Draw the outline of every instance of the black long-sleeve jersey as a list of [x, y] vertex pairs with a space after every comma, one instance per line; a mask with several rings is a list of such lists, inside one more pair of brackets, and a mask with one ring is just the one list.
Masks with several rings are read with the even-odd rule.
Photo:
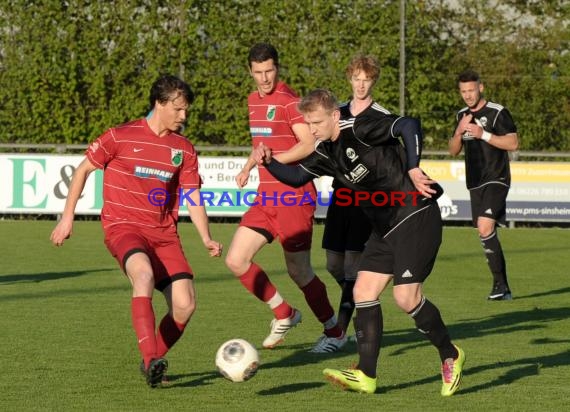
[[[510, 186], [511, 179], [508, 152], [493, 146], [482, 140], [474, 138], [465, 132], [462, 136], [465, 154], [466, 176], [466, 185], [469, 190], [474, 189], [490, 183], [499, 184]], [[479, 125], [486, 131], [496, 135], [502, 135], [518, 132], [509, 111], [498, 103], [486, 102], [485, 106], [479, 110], [474, 112], [467, 107], [460, 110], [456, 115], [457, 124], [467, 114], [473, 115], [472, 123]]]
[[357, 117], [339, 121], [340, 135], [336, 141], [318, 142], [314, 152], [295, 166], [285, 165], [273, 160], [267, 166], [268, 170], [281, 181], [292, 186], [299, 186], [316, 177], [326, 175], [335, 177], [343, 185], [355, 191], [372, 193], [383, 192], [388, 196], [415, 193], [406, 197], [403, 205], [398, 202], [384, 206], [375, 206], [371, 200], [360, 203], [375, 229], [383, 237], [411, 214], [432, 204], [443, 191], [437, 184], [438, 195], [428, 199], [418, 194], [407, 172], [411, 169], [419, 166], [422, 144], [422, 135], [419, 120], [409, 117], [400, 117], [381, 110], [379, 105], [372, 105]]

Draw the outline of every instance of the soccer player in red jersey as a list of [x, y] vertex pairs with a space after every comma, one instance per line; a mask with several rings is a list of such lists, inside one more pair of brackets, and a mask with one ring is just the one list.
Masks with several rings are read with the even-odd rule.
[[[210, 256], [221, 257], [222, 245], [211, 238], [206, 210], [200, 202], [200, 179], [196, 152], [192, 144], [178, 132], [186, 121], [187, 111], [195, 96], [188, 85], [177, 77], [166, 75], [155, 81], [150, 90], [150, 106], [153, 112], [147, 117], [111, 128], [89, 145], [85, 158], [75, 171], [61, 219], [51, 234], [53, 245], [60, 246], [71, 236], [76, 205], [90, 173], [99, 168], [104, 170], [103, 198], [104, 202], [101, 218], [105, 239], [105, 244], [131, 282], [133, 290], [131, 304], [132, 320], [143, 362], [141, 368], [149, 385], [156, 388], [161, 382], [169, 364], [164, 357], [181, 336], [195, 309], [195, 293], [192, 270], [185, 257], [177, 231], [179, 196], [188, 194], [188, 209], [192, 220]], [[164, 293], [169, 309], [156, 330], [152, 296], [155, 288]]]
[[[283, 249], [288, 274], [302, 291], [309, 306], [317, 318], [323, 325], [324, 331], [312, 351], [319, 353], [335, 352], [346, 343], [346, 336], [339, 327], [324, 284], [315, 274], [310, 264], [310, 253], [316, 192], [312, 181], [296, 189], [278, 181], [260, 164], [259, 169], [260, 183], [258, 189], [258, 196], [243, 217], [230, 245], [226, 258], [226, 264], [247, 290], [269, 306], [274, 315], [270, 333], [263, 342], [264, 348], [272, 348], [280, 343], [289, 330], [301, 322], [301, 312], [291, 306], [279, 293], [262, 268], [252, 261], [256, 255], [267, 244], [278, 238]], [[262, 142], [273, 150], [277, 159], [284, 163], [296, 162], [313, 152], [315, 141], [297, 108], [299, 98], [293, 90], [279, 79], [279, 63], [277, 50], [271, 44], [259, 43], [250, 48], [248, 59], [251, 74], [258, 89], [249, 95], [248, 100], [250, 130], [254, 148]], [[257, 163], [251, 155], [242, 171], [235, 178], [240, 189], [247, 184], [251, 170]]]

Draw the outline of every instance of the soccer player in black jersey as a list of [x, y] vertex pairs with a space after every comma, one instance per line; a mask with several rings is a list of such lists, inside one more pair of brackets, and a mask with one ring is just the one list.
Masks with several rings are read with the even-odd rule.
[[272, 158], [270, 149], [262, 145], [256, 147], [255, 157], [258, 162], [263, 162], [271, 173], [280, 180], [292, 186], [299, 186], [316, 177], [324, 175], [333, 176], [353, 191], [354, 198], [364, 210], [372, 225], [372, 233], [360, 260], [357, 280], [353, 290], [356, 310], [355, 325], [359, 358], [357, 367], [344, 370], [326, 369], [322, 372], [330, 380], [349, 390], [366, 393], [374, 393], [376, 389], [376, 372], [383, 331], [383, 320], [379, 297], [392, 280], [395, 303], [412, 317], [418, 330], [437, 348], [441, 360], [442, 384], [441, 395], [450, 396], [459, 388], [465, 356], [464, 352], [452, 343], [446, 327], [436, 306], [423, 296], [422, 285], [432, 270], [442, 238], [442, 222], [436, 199], [442, 192], [441, 187], [422, 172], [419, 166], [422, 144], [422, 133], [418, 119], [384, 113], [372, 105], [355, 118], [340, 121], [340, 112], [335, 98], [329, 90], [317, 89], [302, 99], [299, 108], [317, 141], [314, 152], [297, 165], [285, 165]]
[[[338, 312], [338, 324], [346, 334], [354, 311], [353, 289], [356, 279], [358, 263], [371, 232], [370, 224], [362, 209], [353, 203], [343, 206], [338, 203], [338, 193], [346, 193], [346, 187], [335, 178], [332, 183], [333, 191], [332, 198], [328, 206], [322, 242], [322, 246], [326, 251], [326, 268], [342, 288]], [[370, 106], [374, 104], [380, 110], [388, 111], [373, 101], [372, 90], [380, 75], [380, 67], [375, 57], [358, 54], [353, 57], [346, 68], [346, 76], [351, 86], [352, 94], [350, 101], [340, 104], [340, 120], [346, 120], [356, 117]]]
[[463, 100], [468, 106], [459, 111], [456, 116], [457, 124], [453, 137], [449, 141], [449, 153], [458, 156], [463, 146], [465, 151], [466, 184], [470, 194], [473, 225], [478, 229], [479, 235], [493, 279], [492, 288], [488, 300], [512, 300], [512, 295], [507, 279], [506, 263], [496, 229], [497, 224], [504, 226], [506, 222], [506, 201], [511, 179], [508, 152], [518, 149], [518, 139], [517, 130], [512, 117], [508, 110], [502, 105], [485, 100], [482, 95], [484, 87], [477, 72], [468, 69], [458, 76], [459, 91]]

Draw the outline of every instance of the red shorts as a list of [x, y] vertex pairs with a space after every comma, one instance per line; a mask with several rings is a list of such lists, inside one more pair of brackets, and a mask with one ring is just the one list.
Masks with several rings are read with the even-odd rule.
[[313, 218], [315, 209], [314, 205], [306, 204], [287, 207], [282, 206], [278, 207], [264, 206], [259, 204], [251, 206], [241, 219], [240, 226], [244, 226], [260, 232], [271, 242], [273, 238], [278, 237], [284, 250], [290, 252], [294, 252], [310, 250], [311, 246], [313, 229]]
[[106, 229], [104, 242], [110, 252], [117, 260], [124, 272], [125, 264], [128, 258], [135, 253], [142, 252], [148, 255], [151, 262], [154, 276], [156, 289], [162, 291], [175, 280], [182, 279], [193, 279], [192, 270], [184, 254], [179, 237], [174, 228], [163, 229], [159, 228], [146, 228], [125, 224], [119, 224]]

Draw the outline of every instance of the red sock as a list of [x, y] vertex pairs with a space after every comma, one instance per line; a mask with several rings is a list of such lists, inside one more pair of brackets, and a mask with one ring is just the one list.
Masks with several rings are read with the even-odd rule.
[[[332, 318], [334, 317], [334, 310], [331, 305], [327, 295], [326, 287], [316, 275], [308, 284], [301, 288], [302, 292], [303, 292], [307, 303], [319, 321], [324, 324]], [[325, 328], [325, 335], [333, 337], [338, 337], [342, 335], [342, 329], [336, 324], [329, 328]]]
[[150, 297], [133, 297], [131, 303], [132, 323], [137, 337], [139, 350], [142, 355], [145, 365], [147, 368], [151, 359], [156, 358], [156, 350], [155, 321], [155, 317], [152, 305], [152, 301]]
[[284, 319], [291, 316], [293, 312], [293, 308], [286, 302], [282, 298], [277, 291], [275, 287], [270, 281], [266, 273], [258, 266], [254, 263], [252, 263], [248, 270], [238, 278], [245, 288], [259, 299], [269, 305], [277, 319]]
[[157, 357], [163, 357], [178, 340], [182, 335], [187, 324], [182, 324], [175, 321], [171, 315], [167, 313], [162, 320], [157, 331], [156, 342], [157, 345], [156, 350]]

